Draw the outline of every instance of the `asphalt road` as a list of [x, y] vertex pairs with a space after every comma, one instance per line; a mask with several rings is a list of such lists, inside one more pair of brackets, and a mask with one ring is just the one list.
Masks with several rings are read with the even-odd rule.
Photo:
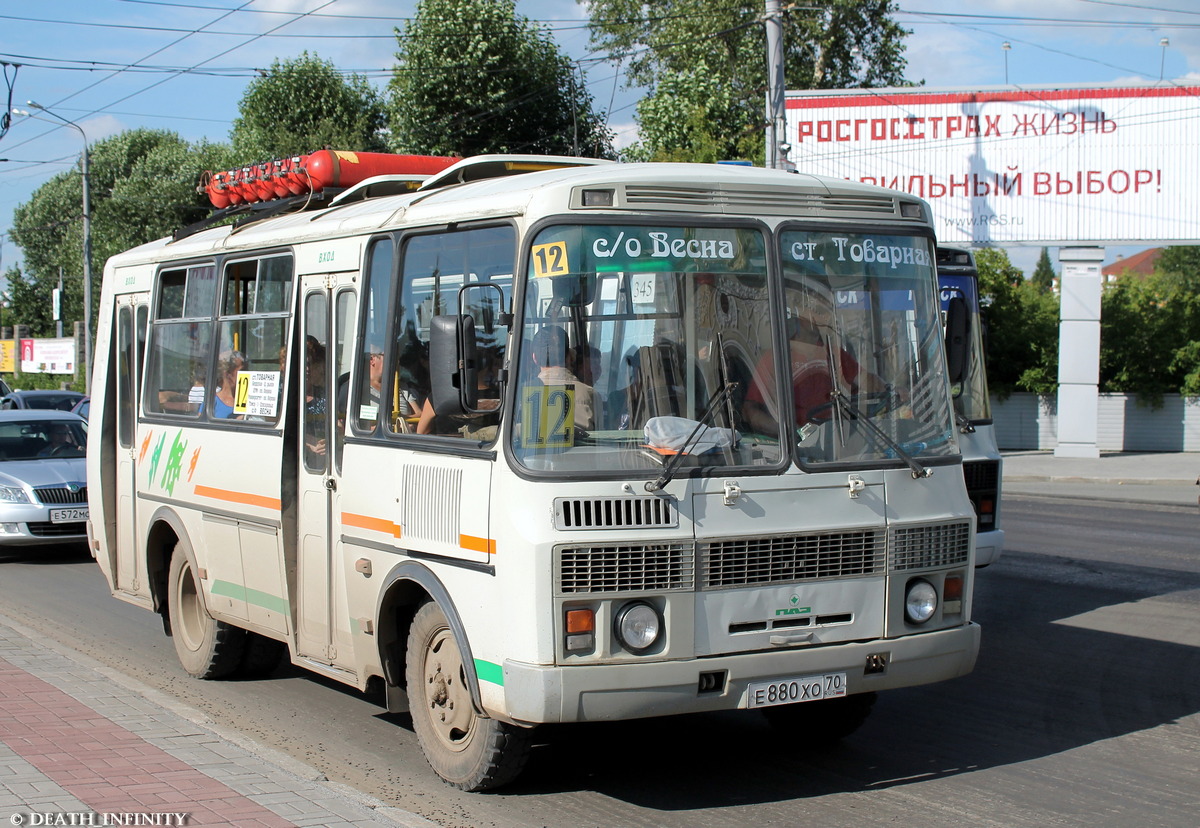
[[284, 665], [268, 680], [201, 683], [184, 675], [156, 616], [111, 598], [93, 561], [75, 551], [0, 553], [0, 605], [8, 616], [204, 711], [210, 717], [323, 770], [329, 777], [446, 826], [895, 826], [1196, 826], [1200, 807], [1200, 517], [1196, 509], [1006, 495], [1003, 512], [1009, 546], [1002, 561], [978, 573], [974, 616], [983, 626], [983, 646], [976, 672], [957, 681], [883, 694], [865, 727], [836, 748], [823, 750], [778, 736], [754, 713], [710, 714], [614, 724], [543, 728], [528, 769], [518, 783], [497, 795], [466, 795], [441, 784], [423, 762], [406, 716], [389, 716], [375, 700]]

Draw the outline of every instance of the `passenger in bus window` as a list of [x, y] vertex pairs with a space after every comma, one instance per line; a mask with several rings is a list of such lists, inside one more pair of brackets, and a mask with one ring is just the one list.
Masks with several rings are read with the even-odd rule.
[[305, 443], [310, 465], [318, 458], [326, 453], [325, 429], [327, 412], [326, 369], [326, 347], [310, 334], [306, 339]]
[[593, 388], [579, 379], [567, 366], [574, 361], [573, 352], [569, 349], [566, 331], [553, 325], [549, 325], [539, 330], [532, 340], [532, 358], [538, 370], [538, 378], [545, 385], [565, 385], [574, 387], [574, 426], [586, 429], [594, 428], [595, 420], [596, 396]]
[[245, 367], [245, 357], [239, 350], [223, 351], [218, 362], [218, 375], [221, 383], [214, 393], [212, 414], [214, 418], [233, 419], [238, 419], [242, 417], [234, 413], [236, 381], [238, 373]]
[[[884, 391], [886, 387], [879, 378], [864, 369], [850, 351], [842, 344], [835, 328], [833, 307], [820, 299], [796, 312], [787, 322], [789, 354], [796, 427], [830, 419], [834, 388], [847, 395], [868, 391]], [[774, 355], [769, 351], [762, 356], [754, 373], [755, 379], [746, 396], [744, 411], [746, 422], [755, 430], [764, 434], [777, 434], [779, 429], [778, 419], [772, 412], [777, 408], [772, 398], [775, 380]]]

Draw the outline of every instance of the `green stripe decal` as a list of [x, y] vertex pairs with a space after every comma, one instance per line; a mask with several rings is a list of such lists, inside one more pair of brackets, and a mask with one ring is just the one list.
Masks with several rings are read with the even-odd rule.
[[290, 613], [289, 604], [285, 599], [253, 589], [248, 589], [241, 585], [219, 580], [214, 580], [210, 590], [212, 594], [227, 597], [270, 610], [285, 615]]
[[479, 659], [475, 659], [474, 662], [477, 675], [480, 680], [486, 681], [500, 686], [504, 686], [504, 681], [503, 668], [499, 665]]

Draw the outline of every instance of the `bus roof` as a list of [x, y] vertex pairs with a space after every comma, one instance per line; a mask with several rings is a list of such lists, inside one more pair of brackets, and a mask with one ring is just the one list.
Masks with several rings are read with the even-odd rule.
[[[530, 156], [485, 156], [467, 159], [422, 182], [416, 190], [398, 193], [384, 186], [382, 196], [337, 200], [324, 208], [278, 215], [238, 227], [227, 225], [209, 228], [177, 240], [162, 238], [114, 256], [110, 263], [115, 266], [192, 257], [376, 232], [399, 226], [433, 225], [486, 218], [565, 213], [571, 208], [581, 213], [615, 214], [644, 212], [763, 217], [839, 216], [886, 221], [901, 219], [900, 203], [921, 204], [914, 196], [846, 180], [731, 165], [676, 163], [617, 163], [588, 159]], [[609, 201], [587, 206], [573, 195], [586, 191], [610, 192]], [[928, 220], [928, 208], [923, 206], [919, 214]], [[369, 191], [373, 178], [359, 185]]]

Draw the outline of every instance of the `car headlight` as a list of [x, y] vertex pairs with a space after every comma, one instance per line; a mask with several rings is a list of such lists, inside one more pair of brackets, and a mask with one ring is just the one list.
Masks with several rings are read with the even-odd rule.
[[934, 615], [937, 609], [938, 601], [937, 591], [929, 582], [923, 579], [915, 579], [908, 584], [905, 599], [905, 614], [908, 621], [913, 624], [922, 624], [930, 620]]
[[0, 487], [0, 502], [19, 503], [34, 503], [23, 488], [17, 487]]
[[663, 628], [662, 618], [656, 609], [644, 602], [631, 602], [620, 609], [615, 620], [615, 630], [617, 638], [625, 648], [634, 652], [642, 652], [653, 646], [658, 640]]

